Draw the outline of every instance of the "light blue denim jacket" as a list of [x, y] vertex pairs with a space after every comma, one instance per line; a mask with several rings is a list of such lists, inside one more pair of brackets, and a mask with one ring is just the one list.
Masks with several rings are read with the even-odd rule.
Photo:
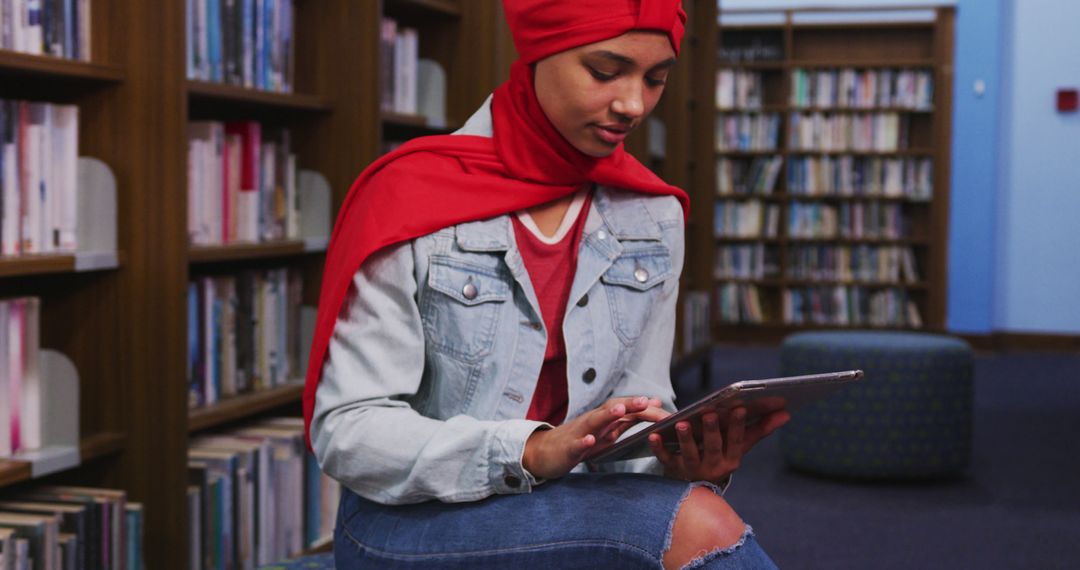
[[[515, 242], [510, 215], [453, 226], [381, 251], [367, 260], [355, 276], [331, 340], [316, 400], [310, 435], [321, 469], [361, 496], [385, 504], [414, 503], [434, 499], [450, 502], [474, 501], [498, 493], [527, 493], [538, 482], [521, 464], [526, 439], [543, 423], [525, 419], [544, 357], [547, 335], [534, 290]], [[611, 397], [644, 395], [659, 398], [667, 410], [675, 410], [669, 374], [679, 278], [684, 258], [684, 221], [680, 204], [673, 196], [655, 197], [598, 187], [589, 209], [564, 321], [570, 418], [593, 409]], [[458, 133], [491, 136], [490, 98]], [[660, 463], [651, 458], [604, 466], [607, 470], [660, 473]]]

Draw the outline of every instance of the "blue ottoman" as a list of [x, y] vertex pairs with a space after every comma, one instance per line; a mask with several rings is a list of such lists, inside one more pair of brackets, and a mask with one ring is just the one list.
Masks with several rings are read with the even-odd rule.
[[796, 410], [790, 423], [779, 431], [783, 459], [792, 467], [818, 474], [861, 479], [924, 479], [961, 475], [969, 463], [972, 449], [973, 415], [973, 355], [967, 343], [954, 337], [923, 333], [862, 331], [799, 332], [786, 338], [781, 348], [781, 371], [785, 376], [851, 369], [865, 370], [865, 378], [827, 398]]

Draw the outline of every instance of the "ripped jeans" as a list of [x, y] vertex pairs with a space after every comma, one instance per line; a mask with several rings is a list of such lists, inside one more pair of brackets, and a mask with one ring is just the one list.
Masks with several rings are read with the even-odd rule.
[[[531, 494], [493, 496], [477, 502], [448, 504], [434, 501], [411, 505], [389, 506], [371, 502], [343, 489], [335, 535], [335, 556], [337, 569], [374, 568], [381, 570], [416, 568], [505, 568], [513, 570], [546, 569], [659, 569], [668, 546], [676, 512], [693, 487], [700, 486], [649, 475], [615, 474], [573, 474], [537, 486]], [[769, 569], [777, 568], [757, 542], [749, 525], [736, 545], [695, 558], [686, 568]]]

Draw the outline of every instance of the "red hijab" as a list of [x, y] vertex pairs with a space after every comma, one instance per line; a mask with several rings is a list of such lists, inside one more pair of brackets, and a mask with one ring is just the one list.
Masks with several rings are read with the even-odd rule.
[[[677, 54], [685, 17], [677, 0], [504, 0], [504, 6], [521, 59], [513, 64], [510, 79], [495, 91], [492, 104], [493, 137], [447, 135], [416, 138], [370, 164], [353, 184], [338, 215], [328, 249], [314, 338], [310, 353], [303, 399], [306, 437], [310, 448], [310, 427], [316, 392], [332, 334], [351, 282], [364, 260], [384, 247], [420, 237], [452, 225], [494, 217], [557, 200], [590, 183], [654, 195], [675, 195], [688, 213], [689, 201], [685, 192], [662, 181], [619, 146], [610, 156], [595, 159], [580, 152], [561, 136], [543, 112], [535, 94], [531, 62], [566, 49], [615, 37], [633, 29], [658, 29], [669, 34]], [[582, 35], [566, 40], [575, 34], [553, 33], [572, 28]]]

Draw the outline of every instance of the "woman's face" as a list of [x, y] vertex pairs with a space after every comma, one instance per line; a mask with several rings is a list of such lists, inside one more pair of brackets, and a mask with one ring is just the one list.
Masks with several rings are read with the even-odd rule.
[[549, 119], [562, 136], [581, 152], [594, 157], [609, 156], [631, 131], [649, 115], [659, 100], [670, 69], [675, 62], [675, 55], [667, 35], [656, 32], [631, 31], [615, 38], [564, 51], [541, 60], [535, 64], [535, 88], [540, 105]]

